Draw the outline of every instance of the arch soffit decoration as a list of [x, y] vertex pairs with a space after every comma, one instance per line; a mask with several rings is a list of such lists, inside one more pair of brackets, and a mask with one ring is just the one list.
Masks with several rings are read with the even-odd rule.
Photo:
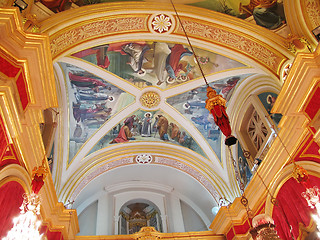
[[[275, 179], [270, 187], [270, 192], [271, 194], [275, 199], [283, 185], [291, 178], [294, 176], [292, 174], [293, 170], [293, 166], [292, 164], [288, 164], [287, 166], [283, 168], [280, 172], [278, 172], [274, 179]], [[315, 176], [319, 178], [320, 176], [319, 171], [320, 173], [320, 164], [315, 162], [309, 161], [300, 161], [299, 160], [298, 165], [303, 167], [308, 173], [310, 175]], [[274, 206], [271, 202], [271, 197], [269, 194], [266, 198], [265, 213], [270, 215], [271, 217], [273, 210]]]
[[[174, 146], [167, 146], [164, 150], [162, 145], [157, 144], [145, 145], [137, 147], [137, 144], [120, 144], [123, 145], [110, 150], [109, 148], [100, 150], [90, 157], [90, 161], [84, 158], [81, 166], [73, 171], [71, 176], [67, 176], [65, 183], [62, 187], [60, 194], [60, 199], [76, 199], [82, 190], [85, 189], [88, 184], [98, 177], [110, 171], [121, 167], [139, 164], [136, 159], [139, 155], [147, 153], [153, 158], [149, 164], [173, 168], [182, 172], [192, 177], [195, 181], [200, 183], [210, 194], [214, 198], [218, 201], [221, 196], [233, 199], [234, 197], [232, 193], [226, 176], [222, 176], [210, 170], [214, 169], [209, 162], [201, 156], [190, 155], [186, 150], [180, 151]], [[119, 153], [119, 147], [121, 150]]]

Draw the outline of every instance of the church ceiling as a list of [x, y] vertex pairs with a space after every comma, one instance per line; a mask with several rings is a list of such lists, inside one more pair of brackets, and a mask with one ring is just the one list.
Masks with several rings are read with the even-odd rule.
[[[266, 79], [277, 78], [280, 74], [280, 69], [289, 57], [288, 52], [281, 50], [282, 38], [273, 33], [266, 35], [266, 39], [261, 39], [261, 29], [241, 32], [234, 18], [227, 16], [225, 22], [220, 20], [221, 15], [211, 17], [210, 11], [196, 10], [197, 15], [203, 12], [203, 19], [195, 18], [191, 9], [183, 8], [181, 16], [193, 43], [193, 50], [187, 41], [170, 5], [165, 5], [166, 9], [164, 13], [158, 11], [156, 5], [131, 4], [133, 10], [135, 5], [140, 11], [123, 10], [123, 3], [115, 4], [101, 4], [106, 10], [93, 6], [85, 6], [72, 10], [75, 18], [66, 11], [55, 16], [49, 21], [45, 21], [42, 27], [49, 35], [55, 70], [64, 116], [69, 121], [64, 122], [60, 137], [55, 144], [65, 143], [64, 152], [60, 155], [63, 160], [63, 167], [54, 172], [59, 196], [63, 201], [77, 199], [83, 201], [93, 193], [93, 189], [100, 192], [106, 182], [116, 185], [122, 182], [136, 181], [149, 179], [160, 184], [168, 181], [163, 176], [171, 180], [172, 187], [184, 193], [195, 202], [199, 201], [193, 191], [205, 193], [206, 197], [201, 205], [204, 212], [208, 212], [216, 204], [221, 196], [232, 198], [240, 192], [229, 153], [224, 144], [224, 137], [205, 107], [206, 95], [206, 84], [198, 65], [197, 60], [209, 85], [227, 100], [227, 107], [238, 114], [240, 110], [235, 107], [244, 96], [240, 94], [249, 85], [259, 84]], [[173, 176], [166, 176], [167, 168], [180, 172], [181, 182], [175, 181]], [[186, 182], [194, 182], [194, 188], [187, 194], [184, 188]], [[81, 9], [88, 8], [88, 15], [80, 15]], [[243, 150], [238, 146], [234, 151], [235, 156]], [[279, 38], [275, 46], [266, 44]], [[240, 22], [241, 28], [246, 29], [246, 23]], [[149, 169], [147, 176], [143, 169]], [[149, 163], [149, 168], [141, 166]], [[159, 27], [162, 20], [165, 26]], [[90, 11], [97, 13], [92, 16]], [[252, 93], [246, 92], [246, 97]]]
[[[65, 74], [69, 101], [70, 113], [69, 164], [86, 143], [88, 139], [95, 139], [94, 145], [86, 155], [114, 144], [119, 144], [129, 142], [162, 142], [168, 144], [176, 144], [189, 149], [207, 158], [214, 154], [221, 163], [221, 132], [215, 124], [212, 116], [205, 107], [206, 93], [206, 86], [197, 63], [189, 46], [177, 43], [157, 42], [147, 41], [149, 42], [116, 42], [86, 49], [74, 53], [69, 56], [78, 59], [84, 63], [93, 65], [91, 72], [73, 64], [60, 62]], [[231, 97], [237, 85], [251, 74], [241, 74], [230, 77], [214, 77], [218, 73], [250, 68], [249, 66], [225, 56], [209, 51], [195, 48], [201, 69], [207, 78], [215, 78], [210, 85], [228, 101]], [[98, 138], [96, 136], [101, 126], [108, 125], [103, 131], [107, 131], [102, 137]], [[120, 121], [112, 125], [107, 124], [111, 118], [116, 118], [118, 114]], [[125, 134], [121, 132], [127, 121], [131, 121], [128, 130]], [[137, 108], [128, 115], [127, 107]], [[99, 70], [104, 73], [103, 77], [95, 70]], [[132, 90], [128, 91], [125, 86], [130, 85]], [[208, 148], [203, 150], [204, 141]], [[188, 82], [196, 87], [186, 86]], [[148, 95], [148, 93], [154, 93], [159, 95]], [[149, 105], [151, 100], [154, 106]], [[165, 122], [159, 122], [160, 118]], [[146, 93], [143, 97], [142, 91]], [[162, 108], [160, 102], [164, 103]]]

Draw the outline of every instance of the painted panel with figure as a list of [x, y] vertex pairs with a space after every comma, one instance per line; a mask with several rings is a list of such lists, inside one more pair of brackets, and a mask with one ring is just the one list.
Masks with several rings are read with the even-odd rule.
[[[73, 57], [80, 58], [96, 65], [124, 79], [138, 87], [143, 88], [149, 86], [156, 86], [163, 89], [190, 81], [202, 77], [200, 70], [189, 47], [181, 44], [160, 42], [143, 42], [120, 42], [107, 44], [88, 49], [72, 54]], [[201, 68], [205, 75], [209, 75], [223, 71], [245, 67], [246, 65], [218, 54], [201, 49], [195, 49]]]
[[134, 102], [135, 98], [107, 81], [96, 76], [82, 69], [72, 65], [63, 63], [59, 63], [64, 71], [68, 88], [70, 112], [70, 123], [69, 127], [70, 131], [69, 148], [69, 162], [73, 158], [84, 143], [113, 115], [128, 105]]
[[179, 124], [171, 117], [165, 113], [158, 111], [153, 111], [147, 112], [143, 110], [137, 110], [134, 114], [129, 116], [118, 124], [101, 139], [94, 147], [89, 154], [113, 144], [132, 142], [147, 141], [153, 142], [158, 141], [163, 141], [167, 143], [177, 144], [181, 146], [186, 147], [206, 157], [201, 148], [185, 129]]
[[272, 108], [275, 102], [278, 95], [274, 93], [270, 92], [265, 92], [258, 95], [258, 96], [263, 105], [271, 119], [275, 122], [276, 125], [278, 125], [282, 117], [282, 114], [275, 113], [271, 113]]
[[[205, 102], [207, 98], [206, 94], [207, 92], [206, 90], [207, 86], [205, 85], [203, 86], [184, 93], [172, 97], [166, 100], [170, 105], [179, 111], [184, 117], [192, 122], [203, 136], [207, 139], [208, 143], [221, 160], [221, 132], [218, 127], [215, 123], [213, 117], [205, 107]], [[229, 78], [222, 79], [210, 84], [211, 87], [216, 90], [217, 93], [222, 95], [227, 101], [231, 98], [236, 86], [239, 82], [250, 75], [242, 75]]]
[[239, 143], [238, 144], [238, 154], [237, 161], [234, 165], [235, 172], [236, 176], [238, 174], [236, 177], [236, 179], [240, 179], [238, 181], [239, 186], [241, 190], [244, 190], [249, 183], [252, 177], [252, 172], [250, 168], [247, 160], [244, 155], [243, 151]]

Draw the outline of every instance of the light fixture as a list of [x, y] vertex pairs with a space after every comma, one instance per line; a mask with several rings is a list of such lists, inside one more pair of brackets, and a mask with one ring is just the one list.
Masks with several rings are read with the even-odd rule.
[[253, 227], [250, 231], [251, 234], [254, 240], [277, 240], [281, 239], [277, 234], [274, 223], [273, 219], [268, 215], [264, 214], [258, 214], [260, 215], [256, 215], [252, 220], [252, 223]]
[[311, 215], [313, 218], [317, 226], [318, 231], [317, 234], [320, 239], [320, 189], [316, 186], [311, 187], [310, 181], [309, 180], [309, 176], [307, 172], [304, 168], [300, 166], [295, 164], [295, 162], [293, 162], [294, 165], [293, 176], [297, 181], [297, 182], [302, 184], [306, 187], [306, 191], [301, 193], [301, 195], [307, 202], [309, 207], [316, 210], [316, 213]]
[[44, 180], [48, 172], [47, 168], [45, 164], [45, 157], [41, 164], [43, 165], [33, 168], [32, 175], [32, 184], [31, 182], [32, 190], [32, 194], [23, 194], [23, 202], [20, 208], [20, 215], [13, 219], [14, 225], [8, 233], [6, 237], [2, 238], [2, 240], [15, 240], [19, 239], [30, 240], [42, 240], [44, 235], [39, 233], [39, 228], [41, 225], [41, 221], [39, 220], [40, 210], [40, 198], [38, 194], [40, 190], [44, 184]]
[[13, 5], [14, 7], [18, 7], [20, 11], [21, 12], [27, 8], [28, 6], [28, 4], [23, 0], [15, 0]]
[[20, 208], [21, 210], [19, 216], [13, 219], [14, 225], [8, 233], [6, 237], [2, 238], [2, 240], [15, 240], [19, 239], [30, 240], [41, 240], [44, 235], [39, 233], [39, 228], [41, 225], [41, 221], [37, 218], [40, 214], [40, 200], [38, 195], [34, 193], [29, 194], [24, 194], [24, 199], [22, 204]]
[[237, 140], [231, 133], [231, 129], [229, 120], [228, 116], [226, 112], [226, 100], [212, 88], [209, 85], [207, 81], [198, 58], [194, 50], [189, 38], [183, 25], [179, 15], [174, 5], [172, 0], [170, 1], [175, 12], [182, 29], [193, 54], [196, 62], [198, 66], [207, 87], [207, 95], [208, 99], [206, 101], [206, 107], [213, 116], [215, 122], [221, 131], [226, 137], [225, 142], [226, 145], [229, 146], [236, 144]]

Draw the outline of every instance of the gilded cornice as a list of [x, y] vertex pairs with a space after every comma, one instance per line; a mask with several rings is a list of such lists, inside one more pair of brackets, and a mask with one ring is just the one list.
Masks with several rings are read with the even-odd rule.
[[[22, 28], [21, 18], [17, 8], [0, 8], [0, 17], [1, 21], [0, 28], [1, 34], [0, 39], [1, 41], [0, 48], [4, 54], [8, 56], [10, 55], [13, 62], [22, 68], [25, 83], [29, 100], [29, 104], [37, 104], [45, 109], [50, 107], [57, 106], [57, 101], [55, 93], [55, 85], [52, 64], [52, 57], [50, 52], [49, 39], [45, 34], [39, 34], [25, 33]], [[43, 88], [43, 92], [39, 90]]]
[[[172, 38], [181, 39], [184, 35], [170, 4], [162, 4], [159, 12], [159, 6], [153, 3], [136, 3], [124, 2], [126, 3], [109, 4], [99, 4], [99, 8], [96, 6], [88, 6], [66, 11], [58, 14], [45, 21], [41, 25], [41, 31], [47, 33], [50, 37], [51, 50], [54, 60], [58, 57], [64, 55], [74, 48], [92, 41], [98, 43], [99, 39], [104, 41], [109, 37], [116, 37], [120, 40], [130, 39], [143, 40], [146, 38], [156, 40], [164, 36], [159, 33], [155, 33], [149, 20], [152, 15], [156, 13], [164, 13], [175, 17], [171, 20], [177, 23], [172, 33], [165, 36], [172, 41]], [[187, 33], [193, 41], [215, 44], [230, 51], [236, 52], [256, 61], [274, 74], [279, 75], [282, 64], [288, 59], [293, 57], [286, 48], [286, 42], [284, 38], [268, 30], [237, 18], [203, 9], [194, 8], [190, 6], [186, 6], [178, 5], [179, 14]]]
[[75, 240], [122, 240], [120, 239], [127, 240], [146, 240], [144, 239], [153, 240], [161, 239], [172, 240], [184, 239], [193, 240], [205, 239], [208, 240], [225, 240], [225, 236], [222, 234], [216, 234], [211, 231], [198, 231], [178, 233], [164, 233], [156, 231], [153, 227], [143, 227], [139, 232], [132, 234], [124, 235], [102, 236], [76, 236]]

